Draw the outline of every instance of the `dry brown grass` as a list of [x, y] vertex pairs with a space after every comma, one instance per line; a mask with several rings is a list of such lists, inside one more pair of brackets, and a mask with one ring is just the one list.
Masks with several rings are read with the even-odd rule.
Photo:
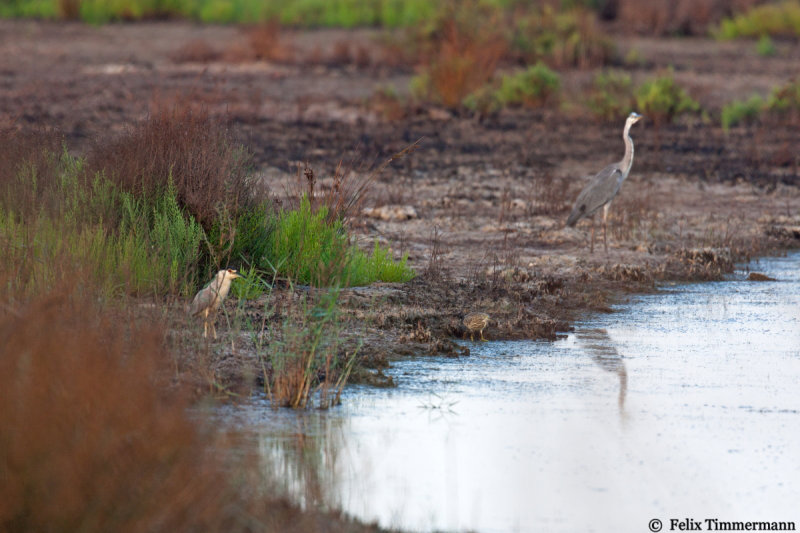
[[[58, 156], [61, 152], [64, 138], [59, 131], [44, 129], [34, 129], [22, 131], [10, 129], [0, 129], [0, 145], [4, 154], [0, 158], [0, 204], [18, 215], [24, 215], [59, 205], [62, 199], [57, 197], [59, 186], [59, 171]], [[24, 180], [24, 186], [20, 186], [19, 180]]]
[[285, 43], [281, 35], [281, 31], [279, 23], [273, 20], [253, 27], [246, 30], [248, 41], [255, 59], [276, 62], [287, 62], [292, 60], [293, 54], [291, 47]]
[[58, 4], [57, 4], [59, 16], [64, 19], [71, 20], [78, 20], [80, 17], [81, 0], [58, 0]]
[[566, 179], [562, 177], [556, 177], [548, 173], [534, 177], [531, 181], [526, 200], [527, 216], [544, 215], [554, 216], [566, 213], [570, 209], [571, 203], [577, 193], [574, 180]]
[[449, 108], [459, 107], [465, 97], [491, 80], [500, 60], [507, 52], [508, 46], [503, 32], [499, 14], [472, 1], [458, 4], [454, 2], [448, 3], [443, 9], [436, 24], [436, 28], [425, 40], [425, 47], [421, 54], [421, 86], [417, 88], [427, 100], [433, 101]]
[[0, 335], [4, 340], [0, 349], [0, 425], [4, 428], [0, 448], [4, 473], [0, 493], [0, 529], [10, 531], [121, 531], [214, 529], [233, 524], [225, 514], [225, 488], [219, 463], [208, 456], [202, 435], [186, 416], [187, 398], [157, 378], [159, 367], [169, 366], [161, 329], [154, 324], [139, 324], [126, 332], [116, 319], [80, 303], [78, 294], [55, 293], [16, 310], [5, 305], [0, 314]]
[[107, 142], [100, 141], [90, 152], [87, 159], [89, 176], [100, 170], [123, 190], [151, 197], [166, 190], [171, 179], [179, 201], [207, 230], [223, 208], [233, 213], [252, 199], [247, 181], [251, 156], [235, 143], [223, 123], [212, 117], [205, 109], [196, 109], [186, 104], [170, 105], [157, 105], [148, 119], [130, 128], [126, 134]]

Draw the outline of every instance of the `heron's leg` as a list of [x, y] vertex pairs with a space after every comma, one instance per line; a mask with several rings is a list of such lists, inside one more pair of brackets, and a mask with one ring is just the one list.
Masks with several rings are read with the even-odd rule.
[[594, 217], [591, 217], [591, 238], [590, 249], [590, 253], [593, 253], [594, 241], [595, 232], [594, 223]]
[[607, 222], [608, 214], [610, 207], [610, 202], [604, 206], [603, 211], [603, 233], [605, 253], [609, 252], [608, 251], [606, 234], [607, 232]]
[[204, 310], [203, 315], [204, 329], [203, 338], [207, 338], [208, 320], [208, 310]]
[[488, 340], [484, 338], [483, 333], [483, 329], [481, 329], [480, 332], [480, 336], [482, 341], [486, 342]]
[[470, 338], [471, 342], [474, 342], [474, 332], [470, 330]]
[[[211, 324], [211, 328], [213, 332], [213, 338], [216, 339], [217, 339], [217, 334], [215, 326], [215, 320], [212, 320]], [[214, 318], [216, 318], [215, 316]]]

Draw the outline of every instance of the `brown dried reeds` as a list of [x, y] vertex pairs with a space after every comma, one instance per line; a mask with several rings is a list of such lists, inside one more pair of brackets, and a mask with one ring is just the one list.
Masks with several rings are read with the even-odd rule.
[[247, 39], [255, 59], [259, 60], [275, 62], [286, 62], [291, 61], [293, 54], [291, 47], [285, 43], [282, 37], [280, 24], [275, 20], [271, 20], [264, 23], [246, 29]]
[[64, 19], [71, 20], [77, 20], [80, 18], [81, 0], [58, 0], [57, 5], [59, 16]]
[[0, 205], [19, 215], [23, 215], [51, 207], [62, 199], [55, 197], [59, 185], [59, 165], [58, 156], [61, 152], [64, 138], [59, 131], [45, 129], [19, 130], [8, 128], [0, 130], [0, 144], [3, 148], [3, 154], [0, 158]]
[[0, 462], [3, 466], [3, 482], [0, 486], [0, 531], [141, 531], [216, 530], [230, 524], [234, 516], [227, 515], [225, 485], [219, 463], [208, 456], [202, 434], [186, 417], [187, 398], [158, 378], [159, 368], [167, 363], [162, 329], [153, 323], [140, 323], [127, 332], [116, 319], [89, 306], [75, 294], [56, 292], [17, 309], [3, 303], [0, 309], [0, 388], [0, 422], [4, 435], [0, 442]]
[[211, 226], [220, 211], [225, 209], [232, 213], [253, 200], [248, 187], [250, 156], [242, 147], [233, 142], [232, 135], [221, 122], [215, 119], [204, 109], [196, 109], [187, 104], [169, 106], [157, 106], [148, 119], [134, 126], [125, 134], [108, 142], [100, 142], [89, 152], [86, 165], [89, 175], [101, 172], [123, 190], [147, 197], [152, 197], [165, 191], [170, 185], [174, 187], [179, 203], [207, 229]]
[[426, 45], [421, 53], [422, 63], [417, 91], [424, 98], [448, 108], [458, 108], [466, 96], [483, 86], [492, 79], [501, 58], [507, 53], [508, 44], [501, 30], [499, 13], [475, 1], [471, 0], [467, 2], [446, 2], [435, 24], [435, 30], [425, 39]]

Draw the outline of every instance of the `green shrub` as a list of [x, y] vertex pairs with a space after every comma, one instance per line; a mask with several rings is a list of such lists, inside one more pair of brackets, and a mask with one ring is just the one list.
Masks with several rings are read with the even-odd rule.
[[[126, 267], [132, 269], [130, 282], [134, 293], [174, 294], [191, 295], [199, 281], [200, 261], [200, 246], [203, 235], [203, 230], [193, 217], [184, 213], [178, 204], [175, 189], [171, 187], [153, 203], [141, 198], [137, 198], [129, 193], [121, 193], [121, 209], [123, 214], [118, 233], [121, 239], [131, 244], [136, 253], [127, 260], [133, 265]], [[148, 254], [140, 254], [141, 242], [147, 246]]]
[[613, 71], [599, 72], [595, 77], [587, 102], [588, 107], [593, 114], [602, 119], [609, 120], [628, 115], [634, 107], [633, 85], [630, 77], [627, 73]]
[[653, 121], [657, 125], [670, 122], [682, 114], [698, 112], [700, 108], [699, 103], [692, 99], [683, 88], [676, 84], [672, 70], [659, 77], [645, 82], [635, 90], [635, 97], [638, 110]]
[[753, 95], [748, 100], [731, 102], [723, 107], [721, 115], [721, 123], [724, 130], [728, 131], [731, 127], [741, 123], [754, 121], [759, 118], [766, 107], [764, 99], [758, 95]]
[[537, 64], [521, 72], [511, 76], [507, 75], [503, 76], [501, 84], [497, 92], [497, 100], [503, 105], [521, 105], [529, 107], [537, 107], [545, 104], [548, 100], [557, 95], [560, 88], [560, 76], [541, 62]]
[[298, 209], [289, 211], [281, 211], [277, 216], [270, 239], [271, 248], [267, 256], [268, 265], [275, 265], [281, 273], [298, 283], [317, 286], [362, 285], [377, 281], [406, 281], [414, 277], [414, 273], [406, 264], [406, 256], [395, 264], [387, 251], [377, 246], [370, 257], [350, 243], [342, 222], [337, 220], [332, 222], [328, 220], [328, 208], [324, 206], [314, 211], [307, 198], [303, 197]]
[[777, 51], [774, 43], [770, 37], [766, 35], [762, 35], [759, 39], [756, 45], [756, 51], [760, 56], [764, 57], [768, 57], [776, 55]]
[[718, 39], [731, 39], [745, 37], [752, 38], [766, 36], [796, 37], [800, 36], [800, 2], [796, 0], [789, 0], [778, 3], [769, 3], [754, 7], [745, 13], [723, 20], [718, 28], [712, 32]]

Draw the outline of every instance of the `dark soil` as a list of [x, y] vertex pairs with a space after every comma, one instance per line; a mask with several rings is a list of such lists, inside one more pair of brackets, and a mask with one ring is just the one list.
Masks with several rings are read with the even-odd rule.
[[[352, 231], [368, 249], [376, 239], [408, 255], [419, 276], [407, 284], [381, 284], [343, 291], [342, 301], [350, 338], [364, 338], [358, 378], [386, 383], [380, 372], [392, 357], [421, 353], [468, 354], [468, 344], [453, 342], [466, 334], [460, 320], [468, 312], [481, 310], [491, 314], [488, 339], [556, 339], [581, 313], [603, 311], [627, 293], [654, 290], [660, 280], [715, 280], [730, 272], [734, 262], [800, 245], [798, 126], [763, 124], [724, 132], [711, 120], [689, 119], [657, 129], [645, 120], [633, 128], [636, 153], [633, 169], [611, 210], [606, 254], [599, 232], [594, 253], [589, 253], [589, 221], [567, 229], [563, 225], [572, 202], [590, 174], [623, 156], [622, 118], [610, 124], [594, 121], [574, 106], [559, 110], [506, 110], [493, 117], [476, 117], [418, 105], [390, 114], [372, 98], [378, 88], [391, 86], [405, 96], [412, 70], [383, 49], [377, 31], [314, 31], [283, 34], [282, 42], [293, 54], [281, 63], [255, 60], [248, 51], [247, 35], [237, 28], [173, 22], [93, 26], [72, 23], [0, 21], [0, 127], [61, 129], [70, 150], [82, 154], [96, 141], [122, 132], [156, 105], [178, 101], [198, 103], [228, 123], [235, 136], [253, 151], [258, 174], [278, 197], [295, 178], [298, 165], [309, 162], [324, 188], [340, 160], [358, 176], [420, 138], [419, 150], [391, 164], [378, 178], [364, 207], [379, 208], [353, 221]], [[796, 74], [800, 45], [780, 42], [777, 57], [759, 58], [751, 42], [718, 43], [705, 39], [627, 39], [619, 43], [622, 58], [633, 49], [643, 61], [628, 69], [636, 81], [673, 64], [676, 77], [713, 115], [728, 101], [767, 91]], [[252, 383], [261, 370], [246, 334], [211, 347], [207, 362], [216, 383]], [[591, 80], [593, 71], [563, 71], [565, 101], [575, 101]], [[395, 206], [412, 215], [393, 218]]]

